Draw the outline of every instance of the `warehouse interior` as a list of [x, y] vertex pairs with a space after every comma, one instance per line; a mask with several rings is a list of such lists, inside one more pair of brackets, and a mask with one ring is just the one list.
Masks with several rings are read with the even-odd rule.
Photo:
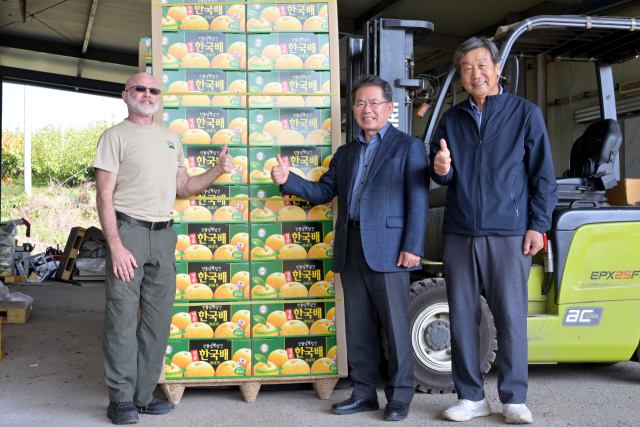
[[[108, 397], [103, 375], [102, 336], [105, 295], [104, 282], [79, 280], [77, 284], [56, 282], [40, 285], [16, 284], [10, 290], [34, 297], [29, 322], [20, 325], [2, 324], [0, 372], [0, 426], [25, 425], [106, 425], [111, 422], [104, 415]], [[4, 0], [0, 5], [0, 130], [2, 126], [2, 111], [12, 108], [11, 102], [2, 101], [2, 83], [12, 83], [120, 98], [125, 81], [139, 70], [139, 38], [151, 35], [151, 0]], [[538, 15], [575, 15], [640, 17], [640, 0], [511, 0], [428, 2], [417, 0], [337, 0], [340, 47], [340, 93], [342, 109], [342, 143], [346, 142], [346, 120], [349, 38], [362, 38], [368, 21], [382, 18], [430, 21], [434, 27], [434, 33], [414, 44], [415, 74], [427, 74], [437, 78], [444, 78], [450, 67], [454, 50], [470, 36], [494, 36], [498, 29]], [[529, 402], [542, 425], [636, 425], [639, 413], [633, 408], [640, 382], [640, 363], [625, 362], [616, 364], [530, 365], [531, 388]], [[255, 403], [245, 403], [237, 386], [187, 389], [177, 410], [165, 417], [145, 417], [140, 425], [197, 425], [225, 422], [231, 425], [278, 425], [286, 423], [315, 426], [348, 422], [356, 427], [383, 421], [374, 413], [337, 419], [330, 411], [330, 404], [350, 397], [350, 381], [340, 381], [329, 401], [319, 400], [310, 385], [265, 386]], [[523, 58], [523, 97], [543, 108], [557, 177], [567, 170], [573, 144], [598, 117], [599, 100], [596, 68], [592, 62], [561, 62], [546, 56], [542, 59]], [[640, 58], [612, 65], [619, 124], [624, 137], [619, 156], [620, 179], [640, 179], [640, 90], [620, 94], [620, 84], [640, 82]], [[456, 400], [456, 395], [416, 393], [409, 425], [450, 425], [438, 415]], [[485, 377], [487, 396], [492, 404], [500, 404], [496, 390], [497, 370], [493, 369]], [[423, 138], [428, 116], [413, 119], [412, 135]], [[474, 421], [474, 425], [485, 426], [503, 424], [502, 416], [498, 414]], [[468, 97], [457, 76], [457, 103]], [[597, 395], [616, 396], [610, 403], [601, 406]], [[158, 387], [153, 396], [165, 399], [165, 395]], [[381, 403], [385, 396], [380, 386]]]

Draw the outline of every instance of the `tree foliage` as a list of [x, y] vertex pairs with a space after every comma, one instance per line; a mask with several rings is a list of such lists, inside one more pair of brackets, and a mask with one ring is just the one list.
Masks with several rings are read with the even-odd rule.
[[[86, 127], [58, 127], [51, 125], [32, 131], [31, 142], [32, 176], [56, 184], [76, 185], [91, 180], [94, 176], [94, 172], [91, 167], [96, 153], [97, 143], [101, 135], [108, 127], [113, 126], [116, 122], [103, 120], [88, 123]], [[12, 178], [17, 178], [24, 172], [23, 149], [24, 135], [18, 131], [2, 130], [2, 176], [7, 175]]]

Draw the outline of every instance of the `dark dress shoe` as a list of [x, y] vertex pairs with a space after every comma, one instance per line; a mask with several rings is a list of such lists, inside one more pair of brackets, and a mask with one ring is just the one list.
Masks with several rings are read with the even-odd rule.
[[174, 404], [170, 402], [153, 398], [149, 404], [145, 406], [136, 406], [137, 412], [141, 414], [160, 415], [168, 413], [174, 409]]
[[409, 412], [410, 405], [405, 403], [394, 400], [387, 403], [385, 410], [385, 420], [390, 421], [399, 421], [407, 419]]
[[110, 402], [108, 407], [107, 414], [108, 418], [112, 420], [113, 424], [119, 425], [126, 424], [134, 424], [138, 422], [138, 413], [135, 406], [132, 402]]
[[360, 412], [370, 411], [374, 411], [379, 409], [379, 405], [377, 400], [367, 400], [356, 396], [352, 396], [343, 402], [332, 405], [331, 409], [333, 413], [343, 415], [354, 414]]

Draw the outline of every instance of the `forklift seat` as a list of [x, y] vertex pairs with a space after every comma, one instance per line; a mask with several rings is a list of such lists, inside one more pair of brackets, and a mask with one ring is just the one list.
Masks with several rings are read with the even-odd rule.
[[570, 158], [570, 168], [564, 173], [563, 177], [557, 179], [559, 187], [559, 198], [557, 206], [562, 208], [571, 207], [597, 206], [608, 201], [604, 195], [605, 190], [614, 187], [617, 182], [614, 170], [615, 159], [622, 141], [622, 135], [618, 121], [607, 119], [592, 124], [587, 128], [582, 136], [575, 141], [572, 148]]

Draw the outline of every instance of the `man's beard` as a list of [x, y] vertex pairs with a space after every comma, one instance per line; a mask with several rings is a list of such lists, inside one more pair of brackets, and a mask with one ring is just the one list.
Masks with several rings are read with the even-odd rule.
[[129, 96], [127, 101], [128, 109], [134, 112], [143, 116], [151, 116], [157, 111], [159, 107], [159, 103], [158, 99], [156, 99], [153, 106], [149, 107], [142, 106], [139, 102], [132, 97]]

